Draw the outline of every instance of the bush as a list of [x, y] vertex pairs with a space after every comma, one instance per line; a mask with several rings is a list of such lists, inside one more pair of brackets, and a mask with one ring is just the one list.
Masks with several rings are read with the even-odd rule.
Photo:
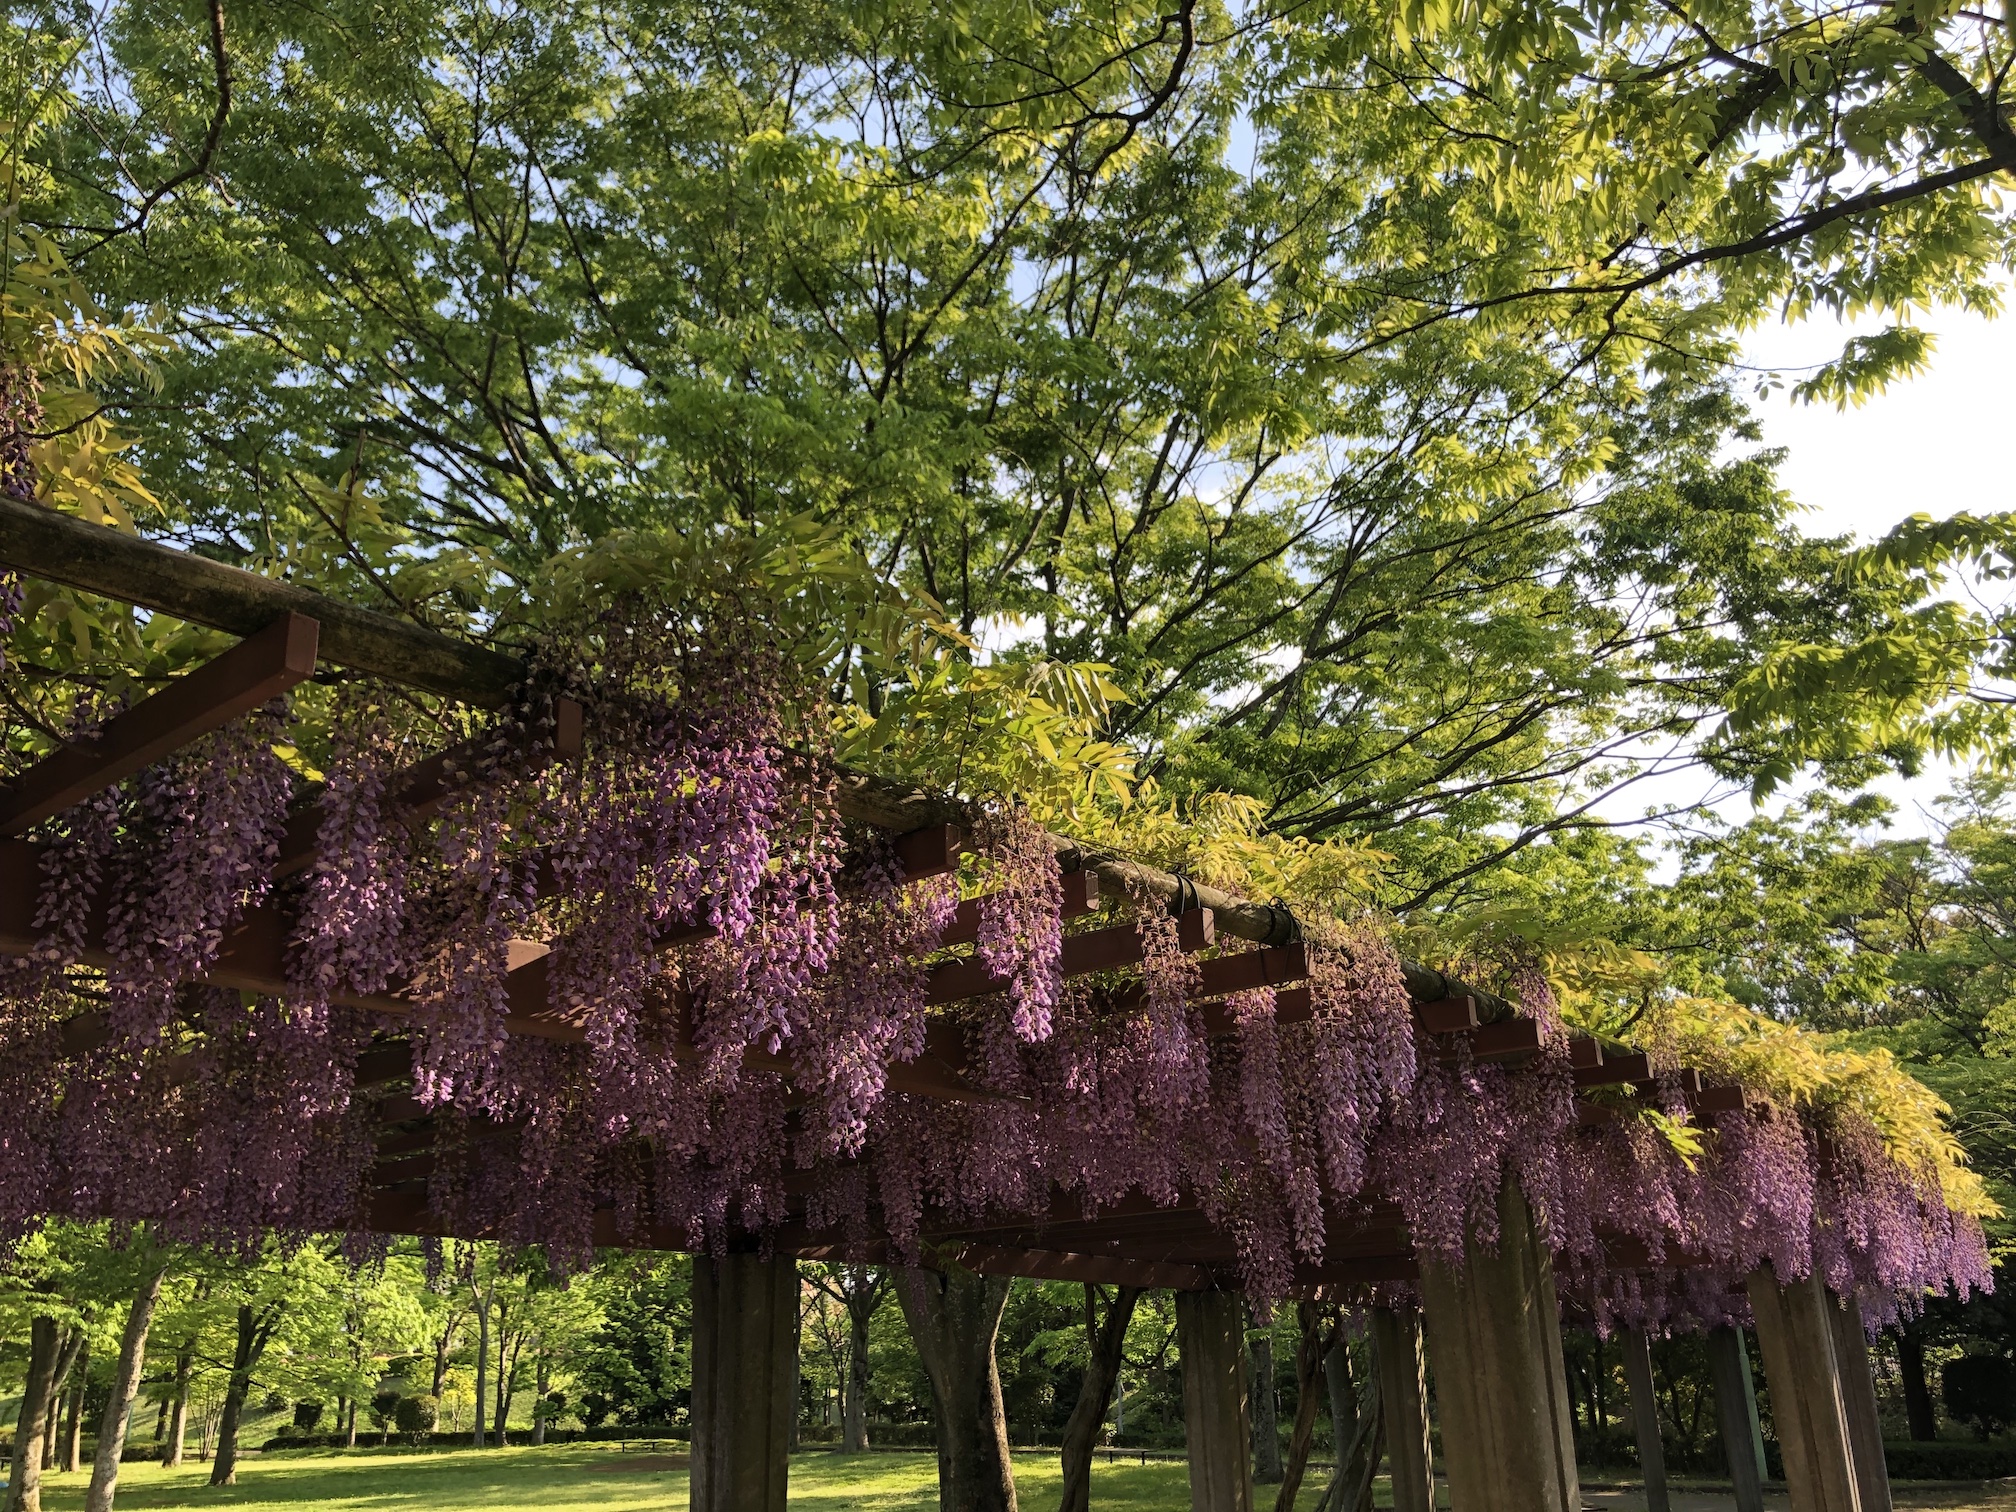
[[432, 1433], [438, 1418], [438, 1400], [429, 1393], [400, 1397], [394, 1411], [394, 1422], [400, 1432], [413, 1438]]
[[382, 1434], [392, 1426], [398, 1405], [402, 1398], [397, 1390], [383, 1390], [374, 1394], [370, 1401], [368, 1412], [370, 1421]]
[[1885, 1442], [1885, 1458], [1891, 1476], [1900, 1480], [1937, 1480], [1982, 1481], [2016, 1476], [2016, 1444], [1991, 1444], [1956, 1442], [1905, 1442]]
[[324, 1409], [324, 1403], [316, 1402], [299, 1402], [294, 1405], [292, 1420], [293, 1427], [300, 1432], [305, 1434], [314, 1432], [322, 1417]]
[[1983, 1441], [2016, 1419], [2016, 1361], [2005, 1356], [1977, 1354], [1962, 1356], [1944, 1365], [1941, 1374], [1942, 1395], [1949, 1416], [1974, 1426], [1977, 1437]]

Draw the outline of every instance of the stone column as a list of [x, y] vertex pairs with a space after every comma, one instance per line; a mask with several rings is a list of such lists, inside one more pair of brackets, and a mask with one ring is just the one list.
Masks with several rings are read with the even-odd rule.
[[1722, 1442], [1730, 1468], [1736, 1512], [1764, 1512], [1763, 1487], [1765, 1459], [1753, 1379], [1743, 1332], [1734, 1326], [1710, 1329], [1706, 1337]]
[[1746, 1282], [1771, 1399], [1776, 1435], [1781, 1448], [1792, 1512], [1862, 1512], [1847, 1424], [1827, 1294], [1817, 1276], [1783, 1284], [1768, 1263], [1752, 1273]]
[[1856, 1297], [1836, 1298], [1830, 1291], [1830, 1314], [1849, 1438], [1862, 1512], [1892, 1512], [1893, 1505], [1884, 1456], [1879, 1412], [1865, 1328]]
[[1551, 1260], [1515, 1180], [1508, 1178], [1500, 1194], [1500, 1239], [1494, 1253], [1470, 1243], [1460, 1268], [1423, 1257], [1420, 1283], [1441, 1419], [1444, 1460], [1452, 1507], [1459, 1512], [1579, 1512], [1581, 1505]]
[[1658, 1420], [1656, 1390], [1653, 1377], [1649, 1337], [1643, 1329], [1628, 1328], [1622, 1338], [1628, 1396], [1640, 1461], [1648, 1512], [1671, 1512], [1663, 1456], [1663, 1442]]
[[1254, 1504], [1242, 1301], [1235, 1293], [1212, 1290], [1176, 1293], [1175, 1300], [1182, 1375], [1192, 1512], [1253, 1512]]
[[1430, 1431], [1420, 1319], [1417, 1310], [1376, 1307], [1371, 1310], [1371, 1330], [1385, 1424], [1395, 1512], [1434, 1512], [1434, 1485]]
[[798, 1344], [799, 1284], [795, 1259], [765, 1261], [748, 1254], [694, 1257], [693, 1290], [691, 1512], [786, 1512], [789, 1438], [796, 1405], [792, 1395]]

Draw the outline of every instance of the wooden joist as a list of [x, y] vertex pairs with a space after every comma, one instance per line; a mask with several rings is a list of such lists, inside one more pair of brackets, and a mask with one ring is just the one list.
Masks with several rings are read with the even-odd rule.
[[[1146, 945], [1138, 927], [1131, 923], [1064, 937], [1059, 963], [1062, 976], [1070, 978], [1142, 963], [1146, 956]], [[949, 962], [932, 969], [927, 997], [929, 1005], [942, 1005], [1003, 989], [1006, 980], [994, 976], [984, 962], [975, 957]], [[1201, 951], [1214, 943], [1214, 930], [1208, 910], [1189, 910], [1177, 919], [1180, 947], [1186, 952]]]
[[[437, 814], [457, 789], [450, 774], [473, 754], [466, 743], [432, 755], [394, 775], [387, 783], [389, 803], [409, 823], [417, 823]], [[312, 801], [290, 815], [281, 843], [275, 877], [285, 877], [309, 866], [315, 858], [323, 815], [320, 803]], [[540, 753], [541, 762], [578, 760], [583, 749], [584, 713], [578, 701], [563, 697], [555, 700], [551, 747]]]
[[94, 737], [74, 740], [42, 759], [0, 792], [0, 834], [14, 836], [142, 770], [308, 679], [316, 668], [319, 626], [316, 620], [295, 612], [280, 616], [233, 647], [108, 720]]
[[[1102, 903], [1097, 872], [1080, 871], [1063, 876], [1061, 918], [1066, 921], [1086, 916], [1097, 911]], [[940, 937], [941, 947], [972, 943], [978, 939], [984, 897], [976, 897], [960, 903]]]

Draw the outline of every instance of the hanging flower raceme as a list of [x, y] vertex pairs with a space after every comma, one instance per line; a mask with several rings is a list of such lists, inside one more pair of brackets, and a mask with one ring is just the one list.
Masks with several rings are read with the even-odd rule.
[[411, 839], [389, 803], [389, 783], [396, 769], [397, 748], [381, 709], [364, 702], [347, 700], [338, 704], [327, 784], [321, 798], [316, 855], [296, 917], [295, 948], [289, 971], [299, 996], [324, 1003], [339, 994], [376, 994], [411, 970], [407, 925], [407, 877]]
[[178, 984], [201, 979], [217, 957], [226, 929], [267, 895], [291, 792], [292, 778], [273, 750], [285, 737], [285, 703], [277, 699], [141, 774], [127, 828], [111, 861], [111, 883], [106, 945], [114, 964], [107, 981], [107, 1017], [115, 1033], [144, 1045], [156, 1042], [172, 1016]]

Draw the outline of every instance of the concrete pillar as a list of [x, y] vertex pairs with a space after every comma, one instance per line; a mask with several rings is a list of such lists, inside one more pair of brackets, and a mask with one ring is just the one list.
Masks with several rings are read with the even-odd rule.
[[1580, 1512], [1581, 1504], [1551, 1258], [1537, 1234], [1529, 1208], [1515, 1181], [1508, 1178], [1499, 1196], [1500, 1238], [1494, 1253], [1472, 1243], [1460, 1268], [1423, 1257], [1420, 1283], [1442, 1428], [1444, 1466], [1454, 1512]]
[[1254, 1500], [1242, 1301], [1235, 1293], [1212, 1290], [1175, 1293], [1178, 1339], [1182, 1369], [1186, 1441], [1193, 1512], [1253, 1512]]
[[1764, 1512], [1763, 1487], [1766, 1465], [1753, 1379], [1743, 1332], [1733, 1326], [1710, 1329], [1706, 1337], [1722, 1442], [1730, 1469], [1736, 1512]]
[[1653, 1376], [1649, 1337], [1643, 1329], [1628, 1328], [1622, 1338], [1628, 1396], [1640, 1462], [1648, 1512], [1671, 1512], [1663, 1456], [1663, 1440], [1658, 1422], [1656, 1387]]
[[1884, 1456], [1879, 1411], [1865, 1328], [1856, 1297], [1836, 1298], [1830, 1291], [1830, 1314], [1849, 1438], [1862, 1512], [1892, 1512], [1893, 1505]]
[[789, 1440], [796, 1406], [792, 1396], [798, 1343], [799, 1283], [795, 1259], [766, 1261], [747, 1254], [694, 1257], [693, 1290], [691, 1512], [786, 1512]]
[[1434, 1486], [1430, 1431], [1420, 1319], [1416, 1309], [1375, 1307], [1371, 1311], [1371, 1330], [1385, 1424], [1395, 1512], [1434, 1512]]
[[1746, 1282], [1771, 1399], [1776, 1436], [1781, 1447], [1792, 1512], [1862, 1512], [1850, 1442], [1827, 1294], [1817, 1276], [1782, 1284], [1768, 1263], [1753, 1272]]

